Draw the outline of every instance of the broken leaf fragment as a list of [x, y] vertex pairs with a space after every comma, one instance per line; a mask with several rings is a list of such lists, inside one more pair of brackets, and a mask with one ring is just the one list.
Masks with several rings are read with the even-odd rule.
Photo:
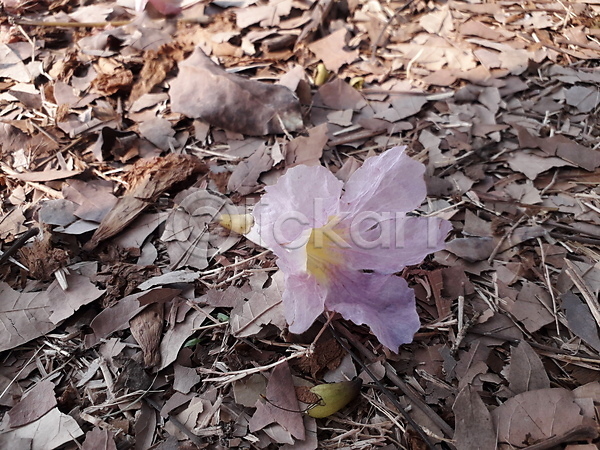
[[320, 397], [320, 402], [309, 408], [307, 414], [314, 418], [322, 418], [327, 417], [339, 411], [357, 397], [360, 391], [362, 384], [362, 379], [356, 378], [352, 380], [336, 383], [322, 384], [311, 387], [310, 392]]

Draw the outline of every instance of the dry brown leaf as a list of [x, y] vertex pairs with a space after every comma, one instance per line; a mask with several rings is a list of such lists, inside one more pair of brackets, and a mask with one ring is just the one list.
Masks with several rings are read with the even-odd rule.
[[261, 395], [265, 395], [266, 391], [267, 381], [265, 377], [261, 374], [254, 374], [245, 378], [238, 380], [233, 383], [233, 394], [236, 403], [245, 407], [253, 408], [260, 399]]
[[182, 48], [176, 44], [167, 44], [162, 46], [157, 50], [148, 51], [144, 56], [144, 65], [139, 75], [138, 79], [133, 86], [131, 93], [129, 97], [129, 102], [133, 103], [145, 94], [149, 93], [153, 87], [164, 80], [168, 72], [172, 70], [176, 62], [183, 60], [184, 52]]
[[360, 92], [352, 87], [340, 78], [337, 78], [332, 81], [325, 84], [319, 88], [318, 93], [325, 106], [337, 110], [352, 110], [357, 111], [363, 108], [367, 104]]
[[98, 289], [85, 277], [78, 275], [70, 275], [66, 277], [70, 288], [64, 292], [56, 280], [51, 284], [46, 291], [31, 293], [17, 292], [4, 282], [0, 282], [0, 314], [4, 317], [5, 323], [0, 324], [3, 338], [0, 342], [0, 351], [8, 350], [45, 334], [52, 330], [61, 322], [72, 315], [74, 311], [100, 297], [105, 292]]
[[78, 205], [73, 214], [81, 219], [96, 222], [101, 222], [103, 218], [117, 203], [117, 198], [112, 194], [114, 187], [112, 182], [105, 180], [92, 180], [85, 182], [79, 180], [73, 179], [67, 181], [65, 186], [63, 186], [63, 194], [65, 199], [73, 202]]
[[455, 239], [447, 243], [446, 249], [457, 256], [471, 262], [486, 260], [492, 253], [497, 244], [494, 239], [487, 237], [470, 237], [466, 238], [461, 238]]
[[245, 79], [239, 76], [228, 73], [211, 61], [200, 48], [196, 48], [193, 54], [179, 65], [179, 74], [171, 83], [169, 94], [171, 98], [171, 109], [192, 118], [199, 118], [212, 125], [247, 135], [262, 135], [296, 131], [303, 128], [303, 124], [299, 102], [293, 93], [286, 87], [279, 85], [273, 85]]
[[57, 403], [54, 391], [55, 386], [53, 382], [48, 379], [35, 383], [35, 386], [23, 396], [19, 402], [10, 410], [7, 413], [9, 417], [9, 423], [11, 428], [16, 428], [27, 424], [37, 420], [57, 405]]
[[78, 170], [48, 169], [38, 172], [23, 172], [25, 173], [10, 172], [10, 176], [19, 180], [33, 182], [42, 182], [62, 179], [74, 177], [82, 172]]
[[538, 175], [552, 168], [570, 165], [568, 162], [556, 157], [543, 157], [533, 153], [527, 153], [522, 150], [511, 155], [508, 160], [508, 163], [512, 170], [520, 172], [526, 175], [531, 180], [535, 180]]
[[600, 339], [596, 322], [590, 312], [589, 306], [583, 302], [580, 298], [571, 291], [569, 291], [560, 296], [562, 308], [565, 312], [569, 328], [575, 335], [579, 337], [598, 352], [600, 352]]
[[518, 132], [519, 143], [522, 148], [539, 148], [549, 155], [558, 157], [589, 171], [592, 171], [600, 166], [600, 152], [579, 144], [564, 136], [560, 135], [556, 135], [546, 138], [533, 136], [526, 128], [516, 125], [515, 128]]
[[8, 430], [0, 434], [0, 448], [10, 449], [17, 448], [22, 448], [30, 450], [52, 450], [76, 439], [83, 436], [83, 432], [75, 420], [69, 415], [61, 413], [57, 408], [53, 408], [39, 419], [22, 427]]
[[[10, 44], [0, 43], [0, 60], [2, 60], [2, 64], [0, 67], [0, 78], [8, 78], [20, 82], [28, 83], [32, 80], [32, 76], [27, 67], [23, 62], [22, 58], [19, 54], [19, 51], [15, 49], [13, 45]], [[31, 55], [22, 55], [27, 58]]]
[[166, 332], [162, 339], [160, 347], [161, 361], [160, 366], [157, 370], [162, 370], [176, 360], [180, 350], [185, 341], [194, 333], [194, 330], [201, 326], [204, 321], [210, 314], [214, 308], [210, 307], [202, 307], [201, 311], [193, 310], [187, 314], [184, 320], [175, 324], [170, 328]]
[[249, 429], [253, 432], [260, 430], [272, 423], [276, 423], [280, 425], [293, 436], [297, 439], [301, 440], [305, 440], [305, 430], [303, 421], [295, 391], [289, 366], [287, 362], [283, 362], [274, 368], [268, 382], [266, 392], [266, 397], [267, 401], [258, 400], [256, 404], [256, 411], [249, 422]]
[[325, 65], [328, 70], [337, 73], [342, 66], [353, 62], [359, 57], [359, 50], [357, 49], [350, 51], [346, 50], [346, 37], [348, 32], [344, 27], [329, 35], [308, 45], [308, 47]]
[[270, 0], [267, 5], [253, 6], [241, 8], [235, 10], [236, 18], [236, 23], [239, 28], [243, 29], [249, 26], [260, 22], [260, 27], [270, 27], [279, 25], [281, 17], [290, 15], [292, 4], [292, 0]]
[[574, 86], [566, 90], [565, 95], [567, 104], [576, 107], [581, 113], [588, 113], [596, 108], [600, 102], [600, 92], [596, 87], [596, 89], [583, 86]]
[[193, 387], [201, 380], [200, 376], [194, 368], [190, 367], [186, 367], [179, 364], [174, 364], [174, 370], [173, 389], [182, 393], [185, 394], [189, 393]]
[[525, 281], [517, 297], [516, 302], [508, 302], [507, 309], [514, 317], [522, 323], [529, 332], [533, 332], [550, 323], [554, 320], [553, 315], [548, 311], [552, 311], [551, 297], [547, 291], [537, 284]]
[[580, 408], [576, 403], [572, 392], [562, 388], [552, 388], [526, 392], [516, 395], [491, 412], [497, 431], [498, 441], [519, 447], [530, 445], [553, 436], [560, 435], [582, 424], [584, 419]]
[[164, 308], [163, 303], [154, 303], [139, 313], [129, 321], [130, 331], [142, 350], [145, 368], [149, 368], [157, 366], [160, 362], [159, 346], [162, 333], [163, 324]]
[[540, 358], [526, 341], [521, 341], [517, 346], [512, 348], [510, 363], [508, 370], [507, 380], [509, 381], [509, 388], [514, 394], [541, 389], [550, 388], [550, 382], [548, 376]]
[[259, 189], [258, 179], [262, 173], [271, 169], [274, 164], [269, 147], [263, 143], [248, 159], [239, 163], [234, 170], [229, 179], [227, 189], [232, 192], [236, 192], [242, 195], [247, 195]]
[[495, 450], [497, 446], [496, 434], [490, 413], [475, 388], [469, 385], [459, 392], [452, 408], [455, 415], [456, 427], [454, 439], [458, 448], [462, 450]]
[[87, 348], [97, 344], [102, 339], [106, 338], [112, 333], [119, 330], [126, 329], [129, 325], [129, 320], [139, 313], [145, 306], [140, 306], [138, 299], [144, 294], [143, 292], [129, 295], [120, 299], [119, 302], [112, 306], [104, 309], [91, 321], [90, 326], [95, 333], [86, 335], [85, 344]]
[[237, 214], [238, 210], [225, 196], [206, 190], [191, 188], [179, 193], [174, 199], [177, 205], [171, 212], [167, 218], [164, 231], [160, 239], [166, 243], [172, 270], [187, 266], [199, 269], [207, 267], [211, 258], [220, 253], [230, 248], [239, 240], [240, 236], [217, 225], [220, 214]]
[[328, 131], [327, 124], [323, 124], [308, 130], [308, 136], [299, 136], [288, 143], [285, 147], [285, 160], [287, 168], [300, 164], [312, 166], [320, 164], [320, 159], [322, 156], [324, 147], [328, 140], [327, 130]]
[[272, 276], [272, 283], [268, 288], [254, 291], [250, 296], [248, 301], [240, 303], [232, 310], [231, 315], [230, 322], [232, 334], [237, 337], [246, 337], [251, 336], [259, 332], [263, 326], [272, 323], [282, 330], [285, 325], [282, 306], [283, 276], [283, 272], [279, 271]]
[[107, 429], [103, 429], [96, 427], [90, 431], [86, 433], [86, 437], [84, 443], [83, 441], [82, 450], [117, 450], [117, 447], [115, 443], [113, 434]]

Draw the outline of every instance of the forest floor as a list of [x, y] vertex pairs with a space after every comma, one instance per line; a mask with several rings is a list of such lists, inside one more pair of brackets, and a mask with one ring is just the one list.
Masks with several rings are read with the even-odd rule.
[[[600, 188], [600, 4], [599, 0], [464, 1], [252, 0], [184, 1], [182, 11], [157, 0], [138, 13], [133, 1], [0, 0], [0, 241], [0, 447], [14, 449], [338, 448], [353, 449], [596, 449], [600, 440]], [[413, 214], [446, 219], [453, 223], [446, 249], [401, 272], [415, 291], [421, 327], [413, 342], [392, 353], [367, 328], [335, 317], [331, 328], [320, 322], [300, 337], [287, 333], [275, 255], [239, 235], [225, 235], [211, 211], [253, 204], [290, 166], [322, 164], [345, 182], [365, 159], [404, 144], [410, 157], [426, 165], [427, 200]], [[357, 378], [363, 382], [357, 397], [335, 414], [316, 419], [305, 413], [293, 393], [310, 404], [303, 387]], [[299, 100], [276, 97], [274, 83], [292, 89]]]

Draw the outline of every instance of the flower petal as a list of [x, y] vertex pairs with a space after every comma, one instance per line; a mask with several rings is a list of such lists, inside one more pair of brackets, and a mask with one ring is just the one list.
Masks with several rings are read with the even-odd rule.
[[392, 350], [397, 352], [399, 345], [412, 342], [414, 335], [421, 325], [416, 309], [414, 292], [403, 278], [392, 275], [348, 271], [343, 274], [344, 280], [340, 279], [337, 289], [330, 289], [325, 304], [326, 309], [340, 313], [344, 318], [358, 324], [366, 324], [381, 343]]
[[285, 289], [282, 297], [285, 317], [291, 333], [300, 334], [306, 331], [313, 323], [319, 315], [323, 313], [326, 294], [326, 290], [319, 285], [314, 277], [306, 273], [302, 274], [294, 274], [290, 275], [286, 274], [285, 281]]
[[275, 185], [266, 187], [266, 192], [254, 209], [253, 213], [262, 242], [279, 257], [285, 257], [284, 247], [295, 241], [303, 235], [304, 230], [321, 227], [327, 223], [329, 216], [338, 214], [339, 208], [339, 200], [341, 195], [343, 183], [339, 180], [327, 169], [321, 166], [304, 166], [300, 165], [289, 169], [278, 181]]
[[365, 211], [380, 212], [409, 212], [420, 206], [426, 195], [426, 187], [423, 175], [425, 171], [424, 165], [412, 159], [404, 153], [405, 147], [395, 147], [377, 156], [367, 159], [361, 167], [352, 174], [345, 186], [345, 192], [342, 197], [343, 209], [353, 215]]
[[364, 231], [358, 223], [345, 223], [350, 231], [345, 240], [350, 243], [350, 248], [338, 250], [342, 253], [346, 266], [355, 270], [373, 270], [383, 274], [392, 274], [398, 272], [407, 266], [421, 263], [427, 255], [445, 248], [445, 239], [452, 227], [451, 222], [435, 217], [399, 217], [398, 220], [383, 221], [377, 227]]

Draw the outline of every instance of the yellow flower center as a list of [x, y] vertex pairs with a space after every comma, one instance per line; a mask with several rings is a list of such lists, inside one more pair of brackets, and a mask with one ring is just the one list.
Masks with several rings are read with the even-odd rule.
[[337, 266], [343, 265], [343, 257], [340, 251], [349, 247], [348, 243], [344, 240], [343, 236], [347, 234], [345, 229], [339, 225], [339, 218], [335, 217], [330, 217], [328, 223], [323, 227], [312, 229], [309, 239], [306, 245], [307, 263], [307, 271], [316, 278], [319, 283], [323, 285], [328, 285], [332, 270]]

